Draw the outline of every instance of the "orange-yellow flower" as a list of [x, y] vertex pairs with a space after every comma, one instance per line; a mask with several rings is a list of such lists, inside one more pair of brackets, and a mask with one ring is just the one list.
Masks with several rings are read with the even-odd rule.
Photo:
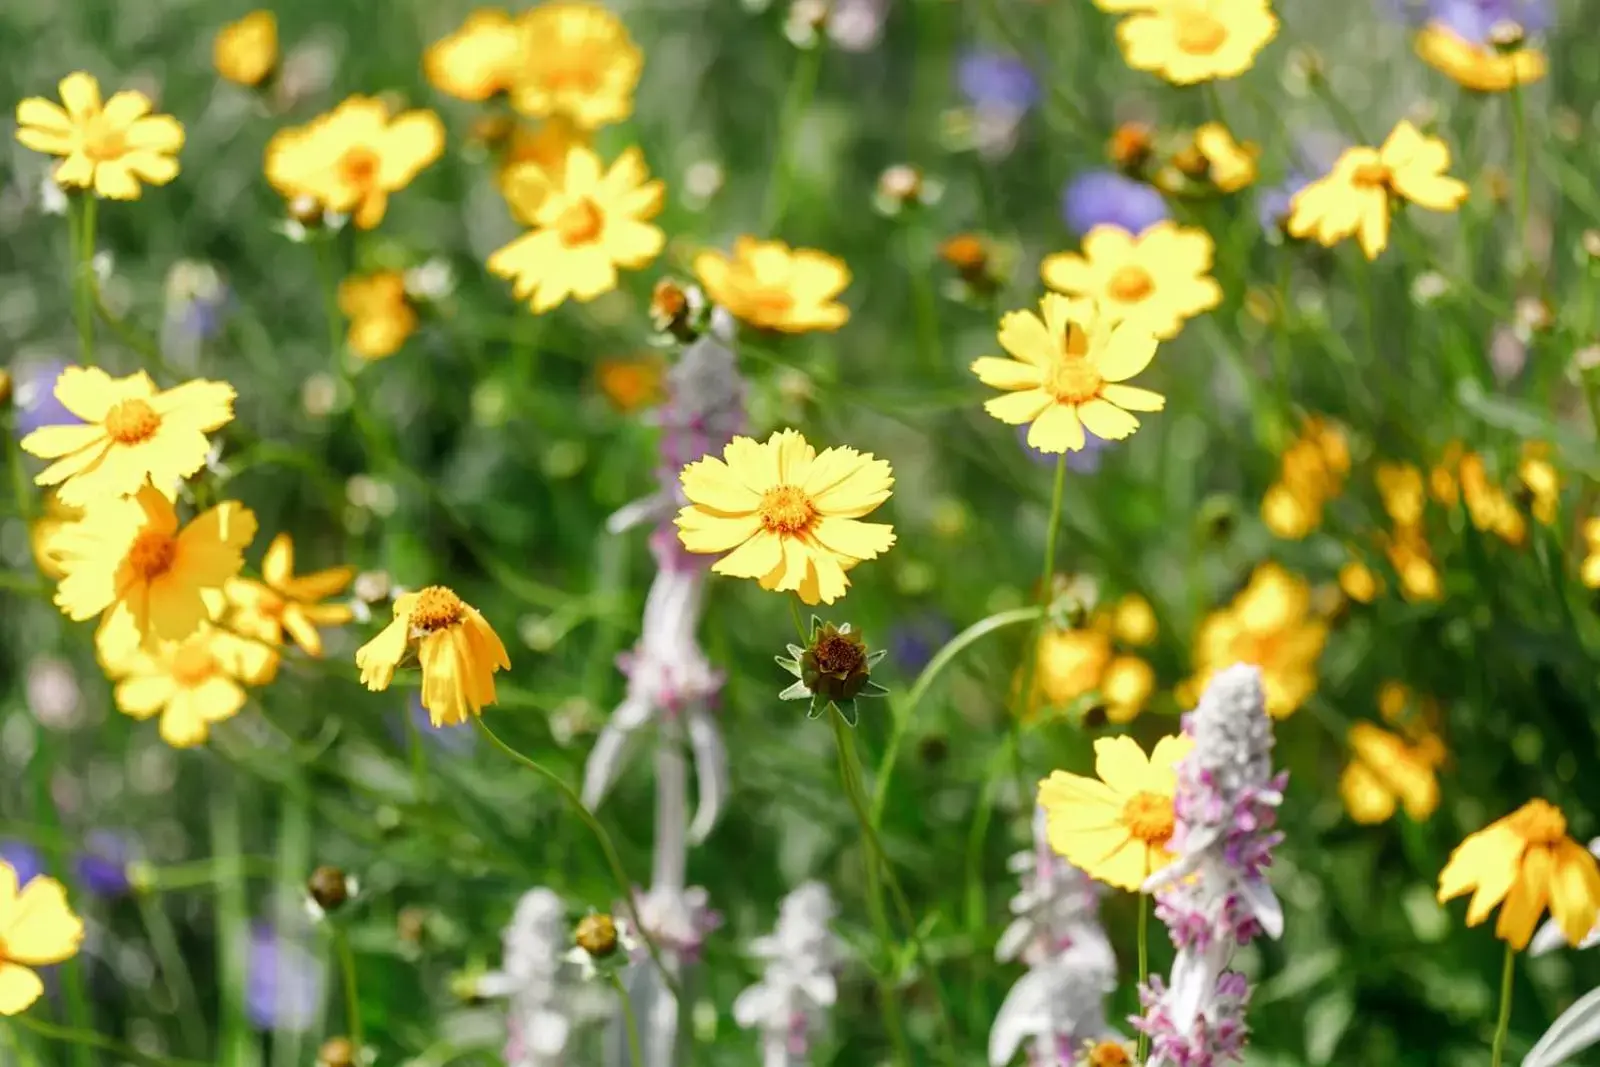
[[525, 64], [523, 31], [507, 12], [500, 9], [488, 8], [473, 11], [457, 30], [428, 47], [423, 56], [423, 70], [428, 81], [442, 92], [461, 99], [482, 102], [497, 94], [511, 92]]
[[1133, 321], [1162, 341], [1177, 335], [1184, 321], [1219, 305], [1222, 295], [1220, 286], [1211, 276], [1214, 242], [1203, 229], [1181, 227], [1166, 219], [1151, 226], [1136, 236], [1117, 226], [1105, 224], [1093, 227], [1083, 240], [1081, 253], [1060, 253], [1046, 257], [1040, 268], [1044, 283], [1070, 296], [1094, 299], [1109, 322]]
[[422, 673], [421, 702], [435, 726], [462, 724], [497, 701], [494, 674], [511, 666], [501, 640], [481, 614], [444, 586], [428, 586], [418, 592], [403, 594], [394, 600], [392, 622], [355, 654], [363, 684], [375, 692], [386, 689], [411, 644], [415, 642]]
[[1398, 805], [1403, 806], [1408, 816], [1415, 821], [1425, 821], [1438, 807], [1439, 791], [1435, 770], [1444, 757], [1443, 747], [1436, 736], [1427, 733], [1415, 746], [1397, 735], [1368, 722], [1358, 722], [1349, 729], [1347, 737], [1352, 756], [1341, 776], [1339, 787], [1346, 809], [1354, 821], [1365, 824], [1381, 823], [1392, 817]]
[[1225, 125], [1219, 122], [1209, 122], [1198, 128], [1194, 136], [1195, 147], [1206, 161], [1209, 180], [1222, 192], [1234, 192], [1250, 186], [1257, 178], [1260, 146], [1253, 142], [1238, 143]]
[[1294, 540], [1304, 538], [1321, 524], [1324, 507], [1340, 494], [1350, 463], [1348, 444], [1343, 431], [1335, 424], [1315, 416], [1307, 419], [1299, 435], [1284, 453], [1280, 465], [1279, 479], [1264, 495], [1261, 510], [1263, 521], [1277, 537]]
[[175, 157], [184, 144], [183, 126], [171, 115], [152, 115], [152, 101], [142, 93], [124, 89], [102, 104], [98, 81], [85, 72], [69, 74], [59, 85], [62, 105], [35, 96], [19, 102], [16, 112], [18, 142], [30, 149], [63, 158], [52, 174], [58, 186], [87, 189], [103, 197], [124, 200], [138, 199], [142, 183], [162, 186], [176, 177], [180, 169]]
[[269, 10], [256, 10], [219, 30], [213, 42], [213, 63], [220, 76], [243, 86], [253, 87], [266, 80], [276, 67], [278, 58], [278, 30], [275, 14]]
[[160, 642], [122, 655], [103, 656], [108, 674], [117, 680], [113, 695], [117, 708], [137, 721], [159, 716], [159, 736], [173, 748], [188, 748], [205, 742], [211, 726], [235, 716], [248, 700], [240, 672], [254, 651], [240, 647], [247, 640], [207, 624], [185, 640]]
[[281, 643], [285, 632], [310, 656], [322, 655], [322, 642], [318, 627], [343, 625], [352, 619], [352, 611], [346, 604], [325, 604], [320, 602], [343, 591], [351, 582], [355, 573], [352, 567], [337, 567], [300, 575], [294, 574], [294, 545], [289, 533], [280, 533], [270, 544], [261, 564], [262, 580], [236, 579], [228, 583], [226, 594], [231, 604], [240, 612], [261, 620], [261, 631], [273, 645]]
[[[1116, 34], [1127, 64], [1134, 69], [1150, 71], [1177, 85], [1187, 85], [1209, 80], [1235, 77], [1251, 68], [1259, 51], [1275, 37], [1279, 25], [1267, 0], [1163, 0], [1142, 5], [1119, 24]], [[1125, 2], [1117, 6], [1125, 11], [1134, 8]]]
[[1195, 677], [1186, 690], [1198, 695], [1216, 672], [1240, 661], [1260, 667], [1268, 712], [1275, 718], [1285, 718], [1299, 708], [1317, 687], [1317, 664], [1329, 633], [1326, 622], [1311, 612], [1311, 590], [1305, 580], [1270, 562], [1257, 567], [1247, 585], [1228, 607], [1215, 611], [1202, 622], [1194, 641]]
[[339, 284], [338, 297], [340, 311], [349, 321], [347, 343], [353, 352], [365, 359], [374, 360], [393, 355], [417, 328], [418, 316], [406, 294], [404, 277], [399, 271], [385, 270], [369, 275], [348, 277]]
[[1543, 52], [1537, 48], [1519, 47], [1505, 53], [1492, 44], [1469, 41], [1441, 22], [1431, 22], [1418, 33], [1415, 42], [1416, 53], [1421, 59], [1465, 88], [1480, 92], [1504, 92], [1542, 80], [1548, 67]]
[[84, 934], [83, 924], [69, 907], [63, 886], [53, 878], [37, 875], [19, 888], [18, 872], [8, 863], [0, 859], [0, 1017], [17, 1015], [32, 1005], [44, 992], [43, 982], [32, 968], [64, 962], [77, 953]]
[[711, 249], [697, 255], [692, 266], [712, 302], [753, 327], [791, 333], [836, 330], [849, 319], [849, 310], [835, 299], [852, 280], [846, 264], [825, 252], [808, 249], [792, 249], [781, 241], [763, 241], [743, 235], [735, 241], [732, 257]]
[[564, 114], [580, 127], [589, 129], [621, 121], [632, 115], [634, 90], [642, 69], [643, 57], [618, 16], [597, 3], [552, 0], [530, 10], [522, 19], [524, 62], [511, 93], [513, 106], [521, 113], [538, 118]]

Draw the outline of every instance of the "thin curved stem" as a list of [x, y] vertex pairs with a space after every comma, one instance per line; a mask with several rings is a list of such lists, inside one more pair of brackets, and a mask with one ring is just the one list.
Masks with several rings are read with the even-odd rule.
[[72, 1044], [81, 1048], [96, 1049], [144, 1067], [208, 1067], [204, 1062], [191, 1060], [162, 1057], [143, 1052], [92, 1031], [79, 1030], [49, 1023], [25, 1014], [21, 1014], [5, 1019], [6, 1023], [49, 1040]]
[[[1147, 984], [1149, 971], [1148, 952], [1148, 934], [1150, 903], [1150, 898], [1148, 894], [1141, 892], [1137, 928], [1137, 938], [1139, 973], [1139, 985], [1141, 989]], [[1149, 1036], [1142, 1030], [1138, 1034], [1136, 1063], [1145, 1064], [1148, 1050]]]
[[1517, 951], [1507, 942], [1504, 957], [1501, 981], [1498, 1018], [1492, 1046], [1492, 1067], [1501, 1067], [1506, 1039], [1508, 1034], [1512, 1000], [1515, 955]]
[[645, 1063], [642, 1053], [642, 1046], [636, 1014], [630, 997], [617, 972], [613, 969], [609, 974], [610, 981], [619, 996], [627, 1036], [631, 1067], [644, 1067]]
[[1527, 131], [1525, 96], [1522, 90], [1520, 78], [1514, 78], [1510, 91], [1513, 140], [1517, 166], [1517, 213], [1518, 247], [1520, 254], [1520, 274], [1531, 269], [1530, 231], [1531, 180], [1530, 173], [1530, 154]]
[[562, 778], [544, 765], [516, 750], [499, 737], [482, 719], [477, 718], [477, 726], [494, 745], [517, 762], [534, 771], [554, 785], [595, 837], [601, 849], [634, 930], [643, 942], [664, 983], [671, 991], [675, 999], [681, 1004], [681, 993], [676, 979], [667, 967], [653, 936], [644, 926], [635, 899], [635, 894], [614, 844], [609, 835], [575, 790]]
[[[82, 209], [73, 236], [75, 243], [73, 250], [74, 287], [76, 310], [75, 316], [80, 346], [80, 354], [84, 365], [92, 365], [94, 344], [93, 327], [95, 281], [93, 263], [95, 240], [97, 198], [92, 190], [86, 190], [80, 199]], [[69, 206], [69, 219], [72, 213]]]
[[361, 1015], [361, 1005], [354, 954], [351, 949], [347, 933], [339, 923], [330, 921], [335, 951], [339, 960], [345, 1004], [347, 1035], [359, 1054], [365, 1043]]

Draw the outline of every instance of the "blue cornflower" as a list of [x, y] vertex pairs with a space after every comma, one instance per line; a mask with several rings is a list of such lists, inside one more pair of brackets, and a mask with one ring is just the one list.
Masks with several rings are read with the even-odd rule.
[[1040, 85], [1027, 65], [1013, 56], [996, 52], [974, 51], [966, 54], [959, 60], [956, 72], [958, 87], [971, 106], [980, 110], [998, 110], [1019, 114], [1028, 111], [1040, 100]]
[[1157, 189], [1113, 171], [1099, 170], [1080, 174], [1065, 187], [1062, 197], [1062, 214], [1069, 228], [1082, 236], [1095, 226], [1105, 224], [1115, 225], [1135, 234], [1156, 223], [1170, 218], [1170, 210]]

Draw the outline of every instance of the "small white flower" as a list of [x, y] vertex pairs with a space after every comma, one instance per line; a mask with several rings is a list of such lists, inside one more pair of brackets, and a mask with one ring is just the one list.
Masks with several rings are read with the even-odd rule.
[[405, 271], [403, 275], [403, 287], [408, 297], [421, 302], [437, 302], [451, 295], [455, 288], [456, 280], [453, 268], [447, 259], [440, 257], [433, 257], [420, 266]]

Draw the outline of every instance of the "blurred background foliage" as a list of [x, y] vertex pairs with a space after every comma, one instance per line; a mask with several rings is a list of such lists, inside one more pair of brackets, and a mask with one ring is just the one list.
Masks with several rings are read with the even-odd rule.
[[[1040, 257], [1076, 245], [1062, 218], [1062, 187], [1106, 161], [1113, 130], [1135, 120], [1176, 138], [1220, 108], [1237, 135], [1263, 145], [1259, 186], [1236, 196], [1172, 200], [1172, 214], [1213, 234], [1224, 301], [1164, 347], [1143, 383], [1168, 394], [1167, 410], [1068, 478], [1059, 570], [1091, 579], [1102, 607], [1137, 592], [1154, 607], [1154, 694], [1131, 724], [1106, 725], [1092, 683], [1032, 714], [1014, 749], [1009, 712], [1025, 641], [1015, 627], [970, 649], [917, 709], [888, 799], [884, 843], [917, 909], [971, 1063], [1014, 972], [991, 956], [1013, 886], [1004, 858], [1027, 840], [1032, 783], [1057, 766], [1085, 772], [1092, 737], [1126, 729], [1147, 744], [1173, 729], [1198, 627], [1270, 559], [1302, 578], [1328, 633], [1309, 700], [1279, 727], [1279, 759], [1292, 773], [1274, 879], [1289, 915], [1284, 939], [1254, 956], [1253, 1064], [1485, 1064], [1501, 945], [1432, 901], [1437, 871], [1461, 837], [1537, 795], [1561, 804], [1580, 840], [1600, 833], [1595, 706], [1600, 623], [1579, 574], [1600, 465], [1577, 356], [1594, 360], [1598, 276], [1584, 230], [1600, 224], [1594, 139], [1600, 72], [1593, 2], [1562, 4], [1549, 37], [1550, 76], [1527, 90], [1530, 213], [1519, 227], [1512, 96], [1465, 93], [1415, 59], [1404, 27], [1385, 6], [1282, 0], [1283, 29], [1250, 72], [1206, 97], [1125, 68], [1108, 18], [1086, 2], [902, 0], [884, 5], [881, 39], [863, 49], [794, 47], [782, 2], [760, 13], [728, 0], [613, 2], [647, 57], [633, 118], [598, 135], [604, 157], [637, 142], [667, 187], [667, 253], [608, 297], [534, 319], [482, 265], [517, 230], [469, 133], [475, 109], [431, 90], [420, 75], [421, 50], [460, 23], [466, 4], [283, 1], [275, 7], [286, 59], [278, 89], [262, 96], [218, 80], [209, 64], [213, 32], [246, 8], [223, 2], [80, 0], [0, 8], [0, 98], [45, 94], [71, 69], [148, 92], [189, 131], [176, 182], [100, 212], [105, 300], [178, 371], [228, 380], [239, 389], [238, 419], [222, 433], [228, 492], [256, 511], [264, 533], [292, 531], [304, 567], [349, 563], [409, 586], [447, 580], [496, 624], [515, 663], [491, 722], [508, 741], [575, 780], [596, 730], [624, 691], [612, 657], [633, 642], [651, 566], [643, 535], [607, 536], [605, 517], [653, 485], [654, 432], [616, 387], [649, 387], [649, 285], [745, 232], [828, 250], [851, 266], [850, 323], [836, 334], [746, 339], [752, 432], [796, 425], [820, 446], [849, 443], [894, 463], [897, 543], [829, 613], [893, 652], [883, 671], [898, 700], [932, 649], [960, 627], [1036, 596], [1051, 471], [982, 410], [968, 362], [993, 351], [997, 312], [1036, 304]], [[493, 966], [517, 894], [547, 884], [580, 910], [615, 896], [591, 837], [552, 791], [473, 735], [407, 728], [407, 691], [366, 694], [350, 662], [368, 627], [330, 633], [325, 663], [294, 661], [203, 749], [176, 752], [114, 709], [87, 630], [60, 617], [30, 560], [25, 484], [0, 523], [0, 836], [64, 875], [92, 927], [85, 953], [57, 971], [39, 1017], [85, 1023], [138, 1047], [224, 1064], [302, 1064], [343, 1019], [328, 944], [301, 916], [302, 884], [313, 865], [336, 864], [361, 878], [352, 929], [366, 1027], [383, 1063], [498, 1063], [500, 1009], [456, 997], [453, 976]], [[822, 877], [844, 901], [841, 932], [871, 958], [861, 850], [823, 727], [777, 701], [787, 607], [750, 583], [713, 582], [702, 642], [729, 679], [720, 704], [735, 788], [730, 810], [688, 869], [724, 916], [695, 986], [696, 1065], [752, 1063], [754, 1038], [733, 1028], [728, 1005], [756, 973], [739, 951], [801, 878]], [[439, 110], [450, 132], [447, 153], [393, 201], [382, 228], [339, 245], [354, 267], [448, 263], [458, 283], [396, 357], [349, 371], [331, 341], [315, 257], [274, 230], [284, 208], [260, 173], [266, 139], [357, 91]], [[1286, 242], [1259, 221], [1256, 200], [1331, 144], [1377, 141], [1407, 115], [1444, 135], [1472, 196], [1451, 216], [1405, 212], [1382, 259]], [[0, 191], [0, 338], [14, 379], [75, 354], [64, 220], [41, 209], [45, 161], [7, 140]], [[1393, 680], [1432, 706], [1444, 748], [1437, 812], [1361, 826], [1340, 801], [1349, 726], [1382, 719], [1379, 692]], [[1375, 536], [1388, 527], [1375, 474], [1383, 461], [1432, 471], [1455, 440], [1473, 452], [1527, 527], [1518, 545], [1478, 528], [1464, 504], [1429, 503], [1424, 534], [1442, 595], [1411, 601]], [[1315, 533], [1275, 538], [1260, 509], [1305, 414], [1341, 425], [1350, 464]], [[956, 67], [974, 49], [1020, 55], [1043, 88], [1003, 151], [963, 147], [975, 119]], [[1518, 1055], [1576, 994], [1600, 981], [1600, 956], [1558, 952], [1519, 972], [1510, 1049]], [[849, 968], [822, 1063], [874, 1064], [887, 1055], [867, 968]], [[602, 811], [632, 876], [643, 881], [651, 850], [651, 774], [638, 763]], [[963, 231], [987, 234], [1011, 269], [994, 295], [955, 299], [938, 244]], [[872, 204], [880, 172], [910, 163], [944, 188], [937, 203], [885, 218]], [[1527, 441], [1543, 442], [1563, 484], [1553, 522], [1534, 519], [1518, 467]], [[96, 1064], [16, 1028], [5, 1062]], [[254, 1006], [273, 979], [306, 995], [274, 1035]], [[1339, 591], [1353, 545], [1387, 590], [1360, 604]], [[1135, 901], [1109, 897], [1105, 918], [1131, 974]], [[918, 1042], [935, 1038], [925, 970], [904, 989]], [[869, 767], [885, 752], [890, 720], [870, 705], [858, 733]], [[145, 357], [102, 329], [98, 361], [126, 373]], [[785, 209], [773, 227], [774, 160], [789, 161]]]

